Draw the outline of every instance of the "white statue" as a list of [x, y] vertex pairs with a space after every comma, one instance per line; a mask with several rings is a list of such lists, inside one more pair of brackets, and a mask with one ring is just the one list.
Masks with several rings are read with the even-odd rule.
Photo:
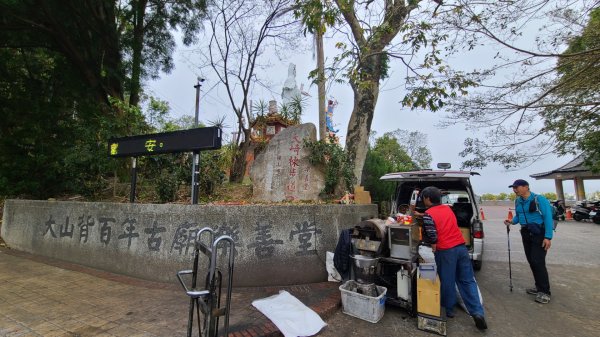
[[301, 92], [296, 83], [296, 65], [290, 62], [288, 69], [288, 76], [284, 83], [282, 91], [282, 101], [284, 105], [285, 105], [291, 102], [296, 98], [301, 97]]

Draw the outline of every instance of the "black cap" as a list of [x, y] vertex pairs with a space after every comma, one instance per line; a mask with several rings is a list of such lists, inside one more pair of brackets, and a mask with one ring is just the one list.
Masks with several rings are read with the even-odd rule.
[[514, 181], [513, 184], [508, 186], [510, 188], [512, 188], [520, 186], [529, 186], [529, 183], [526, 181], [522, 179], [518, 179]]

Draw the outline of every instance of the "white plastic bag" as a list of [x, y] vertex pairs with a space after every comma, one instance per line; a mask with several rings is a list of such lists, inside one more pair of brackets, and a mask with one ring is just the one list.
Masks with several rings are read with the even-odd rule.
[[328, 273], [328, 281], [335, 282], [341, 282], [342, 278], [341, 276], [335, 267], [334, 264], [333, 257], [334, 259], [334, 253], [332, 252], [327, 251], [326, 254], [326, 269]]
[[431, 263], [435, 264], [435, 256], [430, 246], [419, 246], [419, 254], [422, 259], [427, 263]]

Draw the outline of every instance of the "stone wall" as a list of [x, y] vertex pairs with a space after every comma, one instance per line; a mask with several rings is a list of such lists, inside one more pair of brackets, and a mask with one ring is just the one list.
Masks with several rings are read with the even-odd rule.
[[[197, 231], [204, 227], [211, 227], [220, 235], [230, 235], [235, 241], [235, 261], [234, 286], [254, 286], [299, 284], [326, 280], [325, 261], [326, 251], [334, 251], [340, 229], [350, 228], [363, 219], [371, 218], [377, 214], [376, 205], [257, 205], [235, 206], [131, 204], [67, 202], [24, 200], [5, 200], [3, 222], [1, 235], [11, 248], [80, 264], [108, 271], [156, 281], [175, 282], [175, 272], [184, 269], [191, 269], [193, 256], [193, 239]], [[217, 257], [226, 264], [225, 255], [221, 253]]]

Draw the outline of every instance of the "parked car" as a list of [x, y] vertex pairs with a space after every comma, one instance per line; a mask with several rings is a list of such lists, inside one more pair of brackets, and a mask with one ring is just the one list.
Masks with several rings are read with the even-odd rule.
[[[475, 172], [465, 171], [433, 170], [417, 171], [390, 173], [383, 176], [379, 179], [386, 181], [392, 181], [397, 183], [391, 209], [392, 216], [398, 213], [405, 213], [409, 208], [410, 200], [414, 190], [421, 190], [428, 186], [436, 186], [443, 191], [442, 203], [448, 204], [453, 210], [457, 218], [458, 225], [463, 233], [475, 271], [481, 269], [484, 249], [484, 231], [483, 224], [479, 214], [478, 197], [474, 192], [470, 180], [471, 175], [480, 175]], [[418, 198], [415, 209], [420, 212], [426, 211], [423, 202]]]

